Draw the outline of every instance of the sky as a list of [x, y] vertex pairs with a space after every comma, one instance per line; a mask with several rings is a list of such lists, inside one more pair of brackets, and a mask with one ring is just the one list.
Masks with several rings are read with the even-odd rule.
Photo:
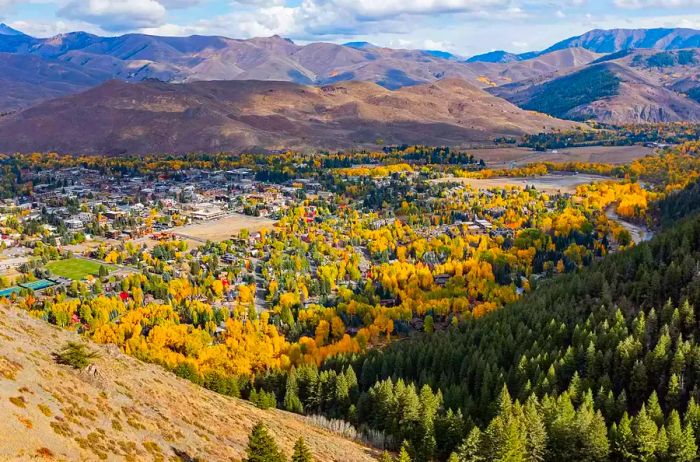
[[317, 41], [340, 43], [351, 41], [366, 41], [380, 46], [442, 50], [465, 56], [502, 49], [514, 52], [541, 50], [562, 39], [583, 33], [591, 29], [673, 27], [700, 28], [700, 0], [364, 0], [0, 0], [0, 21], [33, 36], [46, 37], [65, 32], [80, 30], [103, 35], [119, 35], [130, 32], [181, 36], [197, 34], [245, 38], [280, 35], [302, 44]]

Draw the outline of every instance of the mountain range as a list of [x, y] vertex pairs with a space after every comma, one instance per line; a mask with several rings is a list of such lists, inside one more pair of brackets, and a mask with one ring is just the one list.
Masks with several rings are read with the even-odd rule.
[[[213, 36], [167, 37], [133, 34], [107, 38], [78, 31], [47, 38], [32, 37], [2, 24], [0, 34], [0, 150], [66, 149], [140, 152], [161, 145], [151, 138], [142, 140], [140, 147], [131, 142], [121, 144], [134, 129], [120, 123], [108, 124], [109, 136], [98, 130], [83, 141], [63, 139], [61, 134], [70, 132], [69, 121], [75, 127], [95, 125], [87, 112], [71, 105], [99, 108], [105, 120], [120, 121], [128, 113], [133, 122], [135, 113], [163, 117], [163, 111], [154, 112], [145, 104], [158, 93], [176, 95], [184, 117], [194, 118], [225, 131], [205, 141], [183, 143], [180, 135], [159, 134], [193, 149], [311, 146], [330, 148], [384, 140], [454, 143], [481, 141], [493, 135], [516, 134], [571, 124], [531, 115], [533, 110], [558, 118], [580, 121], [592, 118], [605, 123], [700, 121], [700, 81], [698, 74], [700, 31], [685, 29], [662, 29], [596, 30], [561, 41], [544, 50], [519, 54], [497, 51], [469, 58], [438, 50], [407, 50], [384, 48], [366, 42], [297, 44], [279, 36], [242, 40]], [[241, 91], [265, 92], [275, 85], [240, 83], [235, 98], [230, 91], [236, 81], [289, 82], [285, 87], [296, 103], [293, 111], [281, 101], [268, 101], [263, 109], [243, 104], [248, 112], [231, 116], [231, 110], [220, 107], [240, 104]], [[432, 101], [439, 109], [431, 110], [415, 95], [441, 80], [465, 82], [462, 94], [441, 93], [444, 102]], [[114, 105], [115, 97], [128, 90], [138, 95], [132, 105]], [[202, 100], [201, 88], [228, 94], [226, 101]], [[375, 85], [341, 85], [347, 99], [329, 98], [340, 82], [367, 82]], [[316, 109], [308, 111], [315, 97], [325, 114], [319, 119]], [[295, 125], [296, 130], [280, 129], [276, 122]], [[252, 123], [253, 117], [266, 117], [264, 124]], [[138, 83], [133, 90], [117, 82]], [[141, 128], [152, 136], [157, 129]], [[248, 100], [261, 99], [262, 93], [257, 93]], [[437, 133], [425, 127], [443, 127]], [[502, 128], [489, 121], [505, 122]], [[112, 146], [106, 139], [121, 140]], [[375, 123], [380, 112], [383, 124]], [[161, 121], [148, 119], [155, 127]], [[525, 110], [519, 112], [508, 101]]]
[[528, 133], [575, 127], [574, 123], [526, 111], [462, 80], [448, 79], [436, 82], [390, 90], [370, 82], [342, 82], [321, 87], [305, 86], [289, 82], [255, 81], [213, 81], [173, 84], [151, 81], [134, 84], [113, 80], [86, 92], [49, 101], [0, 120], [0, 152], [37, 150], [79, 153], [99, 152], [109, 154], [169, 153], [301, 149], [319, 147], [334, 149], [370, 146], [377, 143], [400, 144], [462, 145], [467, 141], [489, 142], [495, 137], [515, 137]]

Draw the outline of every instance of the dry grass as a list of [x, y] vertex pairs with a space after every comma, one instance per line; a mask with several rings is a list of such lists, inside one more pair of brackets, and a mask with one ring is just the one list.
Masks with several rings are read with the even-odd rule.
[[99, 379], [52, 361], [51, 354], [69, 341], [78, 340], [75, 334], [57, 329], [18, 310], [0, 306], [0, 332], [12, 339], [0, 342], [0, 356], [15, 363], [12, 381], [0, 379], [0, 394], [9, 397], [11, 403], [0, 408], [0, 460], [24, 460], [29, 457], [60, 460], [193, 460], [226, 461], [243, 459], [249, 431], [256, 422], [264, 421], [288, 457], [298, 435], [303, 435], [318, 461], [361, 462], [375, 460], [376, 454], [364, 447], [308, 422], [301, 417], [275, 410], [263, 411], [246, 402], [216, 394], [176, 377], [154, 365], [146, 364], [122, 354], [112, 347], [92, 345], [101, 355], [94, 362], [100, 372]]
[[511, 187], [518, 187], [533, 186], [537, 189], [549, 193], [554, 193], [558, 192], [567, 193], [575, 193], [577, 185], [592, 183], [609, 179], [601, 176], [582, 174], [573, 176], [553, 175], [547, 175], [535, 177], [521, 178], [493, 178], [485, 179], [463, 178], [440, 178], [435, 182], [455, 182], [468, 185], [476, 189], [485, 189]]
[[267, 218], [257, 217], [239, 214], [234, 214], [223, 218], [200, 223], [192, 224], [171, 229], [170, 231], [180, 236], [191, 238], [196, 241], [201, 240], [208, 240], [216, 242], [222, 241], [237, 236], [244, 228], [253, 233], [259, 231], [264, 228], [270, 229], [276, 221]]
[[471, 150], [475, 157], [484, 160], [490, 168], [501, 168], [509, 166], [512, 161], [519, 166], [537, 162], [585, 162], [617, 164], [626, 164], [653, 153], [653, 149], [642, 146], [592, 146], [586, 147], [560, 149], [556, 152], [537, 152], [527, 148], [499, 148]]

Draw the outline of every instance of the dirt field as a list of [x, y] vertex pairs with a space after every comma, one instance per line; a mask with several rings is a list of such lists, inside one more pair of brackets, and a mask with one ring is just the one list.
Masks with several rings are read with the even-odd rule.
[[233, 214], [220, 219], [173, 228], [169, 231], [176, 235], [193, 241], [202, 243], [208, 240], [217, 242], [225, 240], [233, 236], [238, 235], [241, 230], [246, 229], [252, 233], [260, 230], [264, 228], [271, 228], [275, 221], [267, 218], [255, 217], [239, 214]]
[[592, 146], [577, 148], [561, 149], [556, 152], [536, 152], [528, 148], [499, 148], [470, 150], [476, 158], [485, 160], [489, 168], [500, 168], [509, 166], [510, 162], [514, 162], [517, 166], [537, 162], [568, 162], [573, 161], [618, 164], [626, 164], [653, 153], [654, 149], [641, 146], [620, 146], [616, 147]]
[[528, 185], [533, 186], [537, 189], [549, 193], [559, 192], [568, 193], [573, 193], [578, 185], [591, 183], [599, 181], [608, 180], [609, 178], [603, 176], [584, 174], [567, 176], [561, 175], [546, 175], [538, 177], [522, 178], [496, 178], [484, 179], [462, 178], [441, 178], [433, 181], [438, 182], [456, 182], [469, 185], [477, 189], [481, 189], [500, 188], [508, 186], [524, 187]]

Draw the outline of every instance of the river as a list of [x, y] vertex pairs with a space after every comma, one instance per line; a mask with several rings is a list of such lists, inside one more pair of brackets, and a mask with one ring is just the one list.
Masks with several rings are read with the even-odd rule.
[[630, 234], [634, 243], [638, 244], [642, 242], [650, 240], [653, 236], [653, 232], [646, 227], [625, 220], [619, 217], [616, 211], [617, 207], [615, 204], [606, 209], [606, 216], [610, 219], [620, 223]]

